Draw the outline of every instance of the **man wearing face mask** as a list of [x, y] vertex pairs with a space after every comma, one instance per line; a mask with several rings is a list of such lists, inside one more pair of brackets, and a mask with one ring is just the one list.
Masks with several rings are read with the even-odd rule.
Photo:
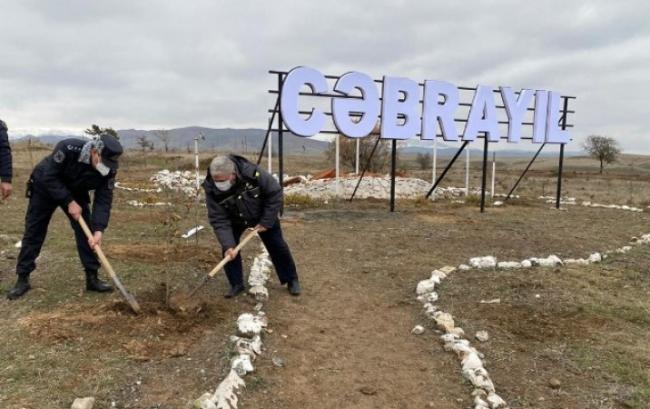
[[290, 293], [296, 296], [300, 294], [300, 287], [296, 267], [289, 248], [282, 235], [279, 216], [283, 203], [283, 193], [280, 185], [272, 175], [239, 155], [215, 156], [210, 165], [203, 186], [205, 191], [209, 220], [222, 247], [224, 256], [230, 256], [234, 259], [224, 267], [227, 278], [230, 284], [230, 290], [225, 294], [226, 298], [235, 297], [245, 290], [243, 278], [242, 258], [235, 250], [244, 231], [249, 228], [255, 228], [268, 251], [281, 283], [286, 284]]
[[[124, 150], [117, 139], [105, 134], [94, 140], [72, 138], [61, 141], [55, 147], [52, 154], [43, 159], [34, 169], [28, 183], [27, 196], [29, 200], [26, 217], [25, 230], [16, 269], [18, 277], [16, 284], [8, 293], [8, 299], [18, 299], [30, 289], [29, 276], [36, 266], [35, 261], [39, 254], [47, 233], [47, 229], [52, 215], [57, 207], [61, 207], [68, 217], [75, 234], [77, 250], [86, 275], [86, 287], [87, 291], [104, 292], [112, 291], [112, 287], [98, 278], [98, 271], [100, 264], [92, 250], [95, 245], [101, 245], [103, 233], [108, 224], [112, 204], [114, 183], [119, 157]], [[94, 234], [92, 239], [87, 239], [78, 222], [80, 215], [86, 220]], [[90, 210], [90, 191], [94, 191], [92, 216]]]

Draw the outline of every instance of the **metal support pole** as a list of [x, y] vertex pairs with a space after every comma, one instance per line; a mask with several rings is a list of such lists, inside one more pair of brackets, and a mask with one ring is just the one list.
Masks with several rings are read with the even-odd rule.
[[505, 201], [509, 200], [512, 194], [516, 189], [521, 181], [528, 171], [542, 150], [545, 146], [545, 143], [543, 143], [538, 150], [526, 167], [523, 172], [518, 179], [507, 195], [505, 199]]
[[484, 137], [484, 146], [483, 159], [482, 176], [481, 199], [480, 210], [483, 214], [485, 207], [485, 199], [486, 183], [487, 171], [488, 149], [488, 139], [486, 134]]
[[360, 140], [358, 137], [356, 140], [356, 151], [355, 170], [355, 175], [358, 175], [359, 173], [360, 152]]
[[378, 135], [377, 139], [372, 149], [364, 167], [351, 196], [349, 200], [350, 202], [353, 200], [362, 180], [365, 174], [365, 173], [370, 166], [372, 158], [381, 139]]
[[469, 184], [470, 164], [470, 149], [467, 149], [466, 154], [466, 167], [465, 172], [466, 170], [465, 181], [465, 192], [466, 196], [469, 196]]
[[200, 187], [199, 159], [199, 150], [198, 146], [199, 142], [199, 136], [194, 138], [195, 169], [196, 186], [195, 209], [195, 244], [198, 245], [198, 231], [199, 221], [198, 210], [200, 203], [199, 197]]
[[[278, 74], [278, 103], [277, 101], [278, 109], [278, 162], [279, 170], [278, 172], [279, 182], [282, 190], [284, 190], [283, 179], [283, 121], [282, 114], [280, 108], [280, 99], [282, 94], [283, 78], [282, 74]], [[280, 215], [284, 214], [283, 213], [283, 207], [280, 211]]]
[[556, 209], [560, 209], [561, 199], [562, 177], [563, 168], [564, 152], [564, 148], [565, 144], [561, 144], [560, 149], [559, 161], [558, 172], [557, 188], [556, 201]]
[[432, 183], [435, 183], [436, 179], [437, 163], [437, 137], [434, 136], [433, 143], [433, 148], [432, 169]]
[[397, 140], [393, 138], [392, 142], [391, 157], [391, 176], [390, 199], [390, 212], [394, 212], [395, 208], [395, 187], [396, 167], [397, 145]]
[[495, 193], [495, 181], [496, 175], [495, 177], [496, 167], [496, 152], [493, 152], [492, 170], [491, 185], [491, 198], [494, 199]]
[[[263, 156], [265, 148], [268, 141], [269, 145], [269, 152], [272, 150], [270, 146], [271, 142], [271, 131], [273, 123], [275, 118], [276, 112], [279, 112], [279, 94], [275, 105], [273, 110], [265, 136], [257, 161], [257, 165], [259, 165]], [[269, 161], [271, 157], [269, 153]], [[268, 168], [270, 169], [270, 164]]]
[[[560, 147], [559, 163], [558, 168], [557, 194], [556, 197], [556, 209], [560, 209], [561, 199], [562, 178], [563, 170], [564, 150], [565, 144], [561, 144]], [[561, 127], [564, 131], [566, 128], [567, 119], [568, 103], [568, 98], [564, 96], [563, 107], [563, 114]]]
[[449, 170], [460, 155], [469, 142], [465, 141], [458, 151], [456, 153], [449, 163], [447, 165], [438, 179], [437, 179], [432, 187], [426, 195], [427, 196], [424, 197], [429, 198], [430, 196], [439, 184], [442, 181]]
[[336, 135], [335, 146], [335, 179], [336, 177], [335, 186], [336, 193], [337, 199], [340, 195], [340, 135]]

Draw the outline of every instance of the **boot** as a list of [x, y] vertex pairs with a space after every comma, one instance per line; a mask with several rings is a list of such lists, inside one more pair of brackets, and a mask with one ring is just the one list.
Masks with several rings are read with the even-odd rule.
[[113, 291], [113, 287], [107, 283], [99, 279], [97, 271], [86, 271], [86, 290], [96, 292], [109, 292]]
[[8, 292], [7, 297], [10, 300], [15, 300], [19, 298], [25, 294], [25, 293], [31, 289], [29, 282], [29, 275], [18, 275], [16, 283], [12, 289]]
[[236, 284], [238, 285], [231, 286], [229, 290], [225, 295], [224, 293], [224, 298], [233, 298], [237, 296], [245, 291], [245, 288], [243, 284]]
[[300, 295], [301, 290], [298, 278], [293, 278], [287, 285], [289, 293], [294, 296], [296, 296]]

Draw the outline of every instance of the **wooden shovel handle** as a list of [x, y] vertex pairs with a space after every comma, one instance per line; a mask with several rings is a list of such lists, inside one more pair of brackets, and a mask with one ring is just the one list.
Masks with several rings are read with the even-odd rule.
[[[111, 277], [115, 277], [117, 275], [113, 269], [108, 260], [105, 256], [100, 246], [96, 245], [94, 248], [94, 250], [100, 260], [101, 264], [105, 267]], [[93, 238], [93, 235], [87, 224], [81, 215], [78, 220], [78, 221], [89, 240]]]
[[[211, 278], [225, 266], [229, 262], [233, 259], [227, 255], [224, 259], [207, 274]], [[254, 237], [258, 235], [258, 230], [254, 230], [249, 234], [236, 246], [234, 250], [238, 252]]]

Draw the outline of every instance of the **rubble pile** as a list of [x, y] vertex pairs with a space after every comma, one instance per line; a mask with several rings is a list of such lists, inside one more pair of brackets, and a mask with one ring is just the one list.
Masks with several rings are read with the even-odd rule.
[[196, 173], [189, 171], [171, 171], [164, 169], [154, 174], [150, 179], [154, 184], [160, 188], [181, 192], [186, 195], [193, 197], [197, 195], [196, 182]]
[[[317, 199], [329, 199], [337, 196], [337, 184], [336, 179], [316, 179], [302, 178], [300, 182], [285, 186], [285, 194], [307, 196]], [[389, 175], [382, 177], [370, 176], [364, 177], [356, 193], [355, 197], [362, 199], [368, 198], [389, 199], [391, 181]], [[396, 177], [395, 189], [396, 197], [404, 199], [417, 199], [425, 196], [432, 186], [431, 182], [416, 178]], [[431, 197], [432, 199], [443, 198], [452, 198], [465, 196], [465, 188], [449, 187], [438, 187]], [[351, 197], [358, 181], [358, 177], [342, 177], [339, 182], [339, 192], [342, 197]], [[470, 195], [480, 194], [480, 188], [470, 188]]]

